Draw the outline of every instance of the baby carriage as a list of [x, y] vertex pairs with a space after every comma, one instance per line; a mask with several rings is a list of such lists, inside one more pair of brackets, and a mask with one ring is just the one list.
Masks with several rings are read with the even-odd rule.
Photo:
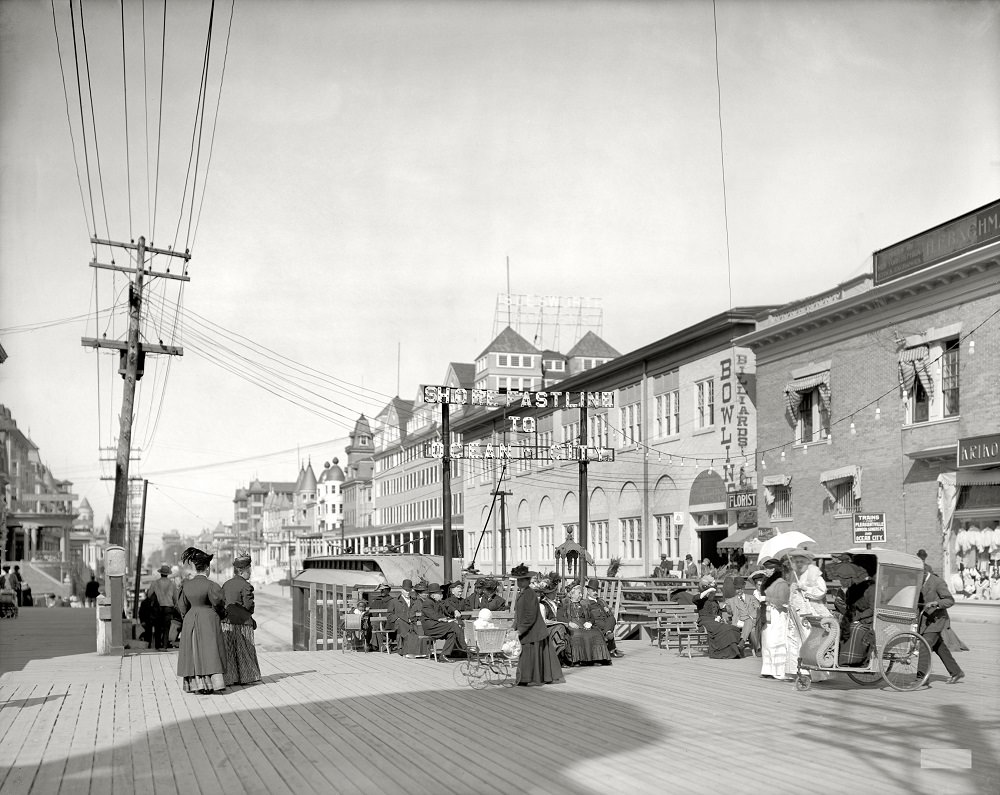
[[16, 618], [18, 615], [18, 608], [15, 591], [13, 589], [5, 588], [0, 590], [0, 618]]

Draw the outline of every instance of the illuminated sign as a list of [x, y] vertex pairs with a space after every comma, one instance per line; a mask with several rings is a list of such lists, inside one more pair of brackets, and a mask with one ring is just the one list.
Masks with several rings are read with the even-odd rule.
[[886, 541], [885, 513], [854, 513], [853, 518], [853, 524], [854, 544], [883, 543]]
[[[456, 442], [448, 445], [448, 454], [451, 459], [476, 459], [521, 461], [528, 460], [551, 461], [583, 461], [606, 462], [614, 461], [614, 449], [581, 445], [539, 445], [472, 442], [463, 444]], [[424, 444], [424, 457], [443, 458], [445, 453], [445, 445], [441, 440]]]
[[873, 279], [876, 286], [910, 274], [959, 253], [1000, 238], [1000, 201], [998, 201], [885, 249], [875, 252], [873, 256]]
[[993, 434], [984, 436], [958, 440], [958, 453], [957, 468], [967, 468], [1000, 465], [1000, 434]]
[[561, 391], [542, 391], [534, 392], [510, 390], [503, 392], [499, 390], [467, 389], [457, 387], [430, 385], [423, 385], [421, 389], [421, 396], [424, 403], [481, 406], [490, 408], [509, 407], [515, 405], [521, 408], [550, 408], [555, 409], [590, 408], [613, 408], [615, 392]]

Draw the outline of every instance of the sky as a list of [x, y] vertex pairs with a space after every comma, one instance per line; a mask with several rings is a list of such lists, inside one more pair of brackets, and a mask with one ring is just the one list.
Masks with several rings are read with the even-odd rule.
[[[144, 336], [183, 347], [183, 357], [150, 357], [139, 389], [132, 446], [143, 448], [130, 473], [150, 479], [146, 543], [174, 528], [186, 534], [231, 521], [233, 492], [253, 479], [292, 481], [305, 460], [317, 469], [338, 455], [359, 413], [373, 417], [393, 394], [412, 399], [419, 384], [439, 382], [450, 361], [473, 362], [498, 331], [498, 293], [585, 298], [601, 302], [603, 339], [624, 354], [734, 306], [779, 304], [814, 294], [871, 269], [871, 253], [1000, 197], [1000, 2], [754, 2], [611, 2], [366, 2], [235, 0], [215, 4], [201, 135], [196, 122], [211, 3], [191, 0], [161, 1], [125, 4], [89, 0], [73, 6], [77, 50], [67, 1], [0, 0], [0, 343], [10, 357], [0, 367], [0, 401], [40, 449], [42, 460], [103, 518], [111, 512], [113, 486], [100, 449], [116, 445], [121, 389], [112, 355], [83, 348], [81, 337], [124, 338], [125, 276], [89, 267], [90, 261], [126, 263], [127, 250], [91, 246], [90, 237], [191, 250], [187, 283], [155, 279], [147, 292]], [[180, 260], [159, 256], [152, 267], [179, 273]]]

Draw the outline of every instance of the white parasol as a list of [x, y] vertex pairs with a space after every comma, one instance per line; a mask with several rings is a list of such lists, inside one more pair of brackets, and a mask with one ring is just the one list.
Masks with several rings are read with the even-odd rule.
[[805, 545], [815, 543], [814, 539], [798, 531], [790, 531], [778, 534], [763, 543], [758, 554], [758, 561], [762, 562], [770, 558], [779, 559], [787, 552], [796, 549], [805, 549]]

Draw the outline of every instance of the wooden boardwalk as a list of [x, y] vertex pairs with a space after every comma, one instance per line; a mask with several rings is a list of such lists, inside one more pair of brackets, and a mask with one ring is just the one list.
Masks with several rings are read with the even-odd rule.
[[697, 790], [743, 792], [986, 793], [1000, 792], [1000, 630], [996, 623], [956, 623], [956, 630], [973, 650], [957, 656], [968, 677], [958, 685], [946, 685], [938, 665], [928, 688], [913, 694], [858, 686], [840, 676], [800, 694], [790, 684], [759, 679], [759, 661], [689, 660], [633, 640], [622, 645], [628, 656], [609, 667], [568, 669], [565, 685], [474, 690], [456, 681], [455, 666], [385, 655], [332, 652], [261, 652], [263, 683], [212, 696], [184, 695], [174, 671], [176, 652], [149, 652], [117, 659], [85, 654], [34, 660], [0, 677], [0, 793], [30, 793], [390, 793], [456, 795], [472, 793], [687, 793]]

